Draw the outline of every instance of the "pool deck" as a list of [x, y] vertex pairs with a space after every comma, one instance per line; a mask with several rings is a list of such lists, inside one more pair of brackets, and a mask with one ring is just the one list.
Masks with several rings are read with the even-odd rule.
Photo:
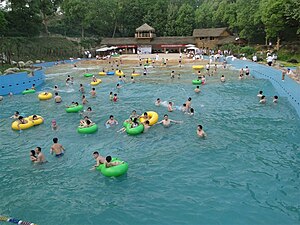
[[300, 119], [300, 84], [295, 81], [288, 76], [286, 75], [284, 80], [282, 80], [282, 71], [279, 70], [268, 66], [256, 63], [249, 61], [234, 59], [233, 61], [231, 57], [230, 56], [227, 60], [228, 64], [232, 65], [234, 68], [238, 69], [245, 68], [247, 65], [250, 70], [250, 75], [254, 76], [256, 78], [265, 79], [269, 80], [277, 91], [280, 96], [287, 97], [292, 106], [294, 107]]

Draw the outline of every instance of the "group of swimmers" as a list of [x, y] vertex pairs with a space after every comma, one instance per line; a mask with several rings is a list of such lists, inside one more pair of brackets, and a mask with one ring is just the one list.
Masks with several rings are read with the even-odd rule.
[[[259, 99], [259, 103], [262, 104], [266, 104], [266, 97], [263, 93], [263, 91], [259, 91], [259, 94], [258, 92], [257, 96]], [[278, 96], [276, 95], [274, 96], [273, 97], [273, 103], [278, 103]]]

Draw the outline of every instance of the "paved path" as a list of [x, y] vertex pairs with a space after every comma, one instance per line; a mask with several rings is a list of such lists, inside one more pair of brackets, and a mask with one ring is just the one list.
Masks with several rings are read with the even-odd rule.
[[238, 59], [232, 60], [232, 58], [228, 58], [227, 60], [229, 64], [231, 64], [234, 68], [238, 69], [245, 68], [247, 65], [250, 70], [250, 74], [255, 77], [269, 80], [277, 91], [280, 96], [282, 96], [287, 97], [289, 101], [296, 110], [299, 117], [300, 117], [300, 84], [299, 84], [292, 79], [286, 75], [284, 81], [282, 81], [282, 73], [280, 70], [267, 66], [252, 62], [249, 61], [239, 60]]

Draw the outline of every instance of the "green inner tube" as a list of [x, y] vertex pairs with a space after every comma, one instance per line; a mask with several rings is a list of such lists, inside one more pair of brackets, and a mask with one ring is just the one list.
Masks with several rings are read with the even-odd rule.
[[145, 63], [144, 66], [149, 66], [150, 64], [149, 63]]
[[192, 82], [194, 85], [198, 85], [202, 84], [202, 81], [200, 80], [192, 80]]
[[[128, 163], [124, 162], [124, 163], [114, 166], [107, 168], [106, 169], [105, 164], [101, 164], [95, 169], [101, 172], [104, 176], [109, 177], [117, 177], [122, 175], [126, 173], [128, 169]], [[123, 162], [117, 158], [112, 158], [112, 161], [110, 162]]]
[[23, 95], [37, 92], [33, 89], [28, 89], [30, 90], [24, 90], [22, 93]]
[[71, 113], [76, 113], [82, 110], [83, 108], [83, 106], [81, 105], [76, 106], [67, 108], [66, 107], [66, 112]]
[[77, 132], [83, 134], [90, 134], [95, 133], [98, 129], [98, 128], [97, 124], [96, 124], [92, 125], [93, 126], [83, 128], [79, 127], [77, 128]]
[[131, 128], [131, 124], [129, 123], [124, 122], [123, 125], [126, 129], [126, 133], [130, 135], [136, 135], [142, 133], [144, 130], [144, 125], [142, 124], [138, 124], [140, 125], [134, 128]]
[[83, 77], [92, 77], [93, 75], [94, 74], [87, 73], [83, 75], [85, 76]]

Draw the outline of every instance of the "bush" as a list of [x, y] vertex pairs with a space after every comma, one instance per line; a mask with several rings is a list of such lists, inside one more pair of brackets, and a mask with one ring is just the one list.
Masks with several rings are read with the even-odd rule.
[[246, 47], [242, 47], [240, 50], [240, 53], [244, 53], [246, 56], [250, 56], [254, 54], [255, 52], [256, 54], [256, 50], [252, 47], [248, 46], [244, 46]]

